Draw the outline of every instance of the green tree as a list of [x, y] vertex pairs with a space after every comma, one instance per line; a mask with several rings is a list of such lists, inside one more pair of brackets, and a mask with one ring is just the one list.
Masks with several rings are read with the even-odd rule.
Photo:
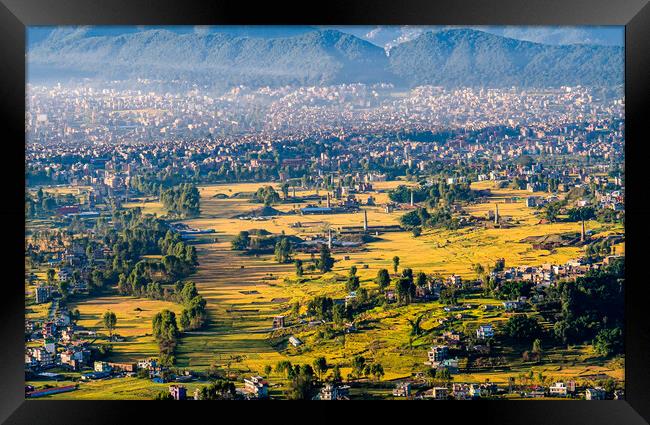
[[52, 284], [52, 283], [54, 280], [55, 274], [55, 270], [51, 268], [49, 269], [48, 269], [46, 273], [46, 277], [48, 284]]
[[328, 368], [328, 364], [327, 363], [326, 358], [321, 356], [321, 357], [316, 358], [313, 363], [313, 368], [316, 372], [318, 374], [319, 380], [322, 380], [322, 374], [326, 372]]
[[380, 269], [377, 274], [375, 281], [379, 287], [379, 288], [382, 293], [390, 284], [390, 276], [388, 270], [384, 269]]
[[358, 276], [350, 274], [346, 282], [346, 290], [349, 292], [355, 291], [359, 288], [360, 284], [360, 281]]
[[596, 353], [601, 356], [609, 356], [613, 354], [617, 354], [623, 352], [623, 333], [621, 327], [614, 327], [616, 328], [603, 329], [598, 332], [593, 342], [593, 346]]
[[173, 396], [167, 391], [160, 391], [154, 396], [154, 400], [174, 400]]
[[535, 317], [531, 317], [526, 315], [516, 315], [509, 319], [504, 326], [504, 332], [509, 336], [516, 339], [533, 339], [540, 335], [542, 331], [538, 321]]
[[398, 267], [399, 267], [400, 259], [398, 256], [394, 256], [392, 260], [394, 273], [397, 273]]
[[332, 312], [333, 302], [332, 298], [324, 296], [317, 296], [308, 302], [307, 309], [308, 314], [316, 317], [322, 320], [330, 320], [332, 317]]
[[342, 304], [334, 304], [333, 308], [332, 309], [332, 319], [336, 325], [342, 325], [347, 318], [346, 309], [344, 305]]
[[114, 312], [108, 311], [104, 313], [103, 318], [103, 322], [104, 326], [109, 332], [109, 337], [113, 338], [112, 337], [112, 333], [117, 323], [117, 318]]
[[280, 238], [280, 240], [276, 243], [275, 248], [275, 258], [278, 263], [289, 263], [291, 260], [291, 255], [293, 251], [291, 243], [288, 238]]
[[250, 239], [249, 232], [245, 231], [240, 231], [238, 235], [231, 241], [231, 245], [233, 250], [246, 250], [248, 247], [250, 243]]
[[453, 288], [449, 287], [448, 287], [441, 289], [440, 296], [440, 302], [446, 305], [455, 305], [458, 303], [458, 299], [457, 290]]
[[353, 358], [352, 363], [352, 367], [354, 372], [357, 377], [361, 377], [365, 368], [366, 363], [366, 359], [363, 356], [359, 355]]
[[332, 380], [335, 382], [340, 382], [342, 379], [340, 368], [341, 367], [337, 364], [333, 366], [332, 371]]
[[416, 318], [412, 320], [410, 319], [406, 319], [410, 326], [409, 336], [415, 336], [413, 337], [421, 336], [424, 332], [421, 326], [421, 322], [424, 316], [425, 315], [421, 315]]
[[427, 286], [427, 275], [423, 272], [419, 272], [417, 275], [416, 281], [416, 285], [421, 288]]
[[402, 275], [397, 283], [396, 287], [396, 291], [399, 302], [406, 305], [410, 303], [415, 295], [415, 286], [413, 280], [413, 276], [412, 269], [407, 268], [402, 271]]
[[318, 269], [323, 273], [329, 272], [331, 270], [334, 263], [334, 259], [332, 258], [331, 253], [328, 247], [324, 243], [320, 249], [320, 256], [318, 260], [317, 265]]
[[298, 277], [302, 277], [304, 274], [303, 261], [299, 259], [296, 259], [295, 261], [296, 275]]
[[288, 377], [293, 374], [293, 367], [290, 361], [286, 360], [282, 360], [277, 363], [275, 367], [275, 372], [279, 374], [286, 373]]
[[371, 367], [370, 371], [377, 381], [381, 380], [385, 373], [382, 365], [378, 363], [374, 363]]
[[284, 182], [281, 186], [281, 190], [283, 194], [285, 200], [288, 199], [289, 193], [289, 184], [286, 182]]

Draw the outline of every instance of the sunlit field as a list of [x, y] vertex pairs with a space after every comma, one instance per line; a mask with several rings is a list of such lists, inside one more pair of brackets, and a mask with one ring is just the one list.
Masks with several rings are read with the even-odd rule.
[[[272, 207], [284, 213], [266, 220], [244, 220], [234, 217], [260, 208], [262, 204], [250, 202], [250, 197], [258, 188], [271, 184], [279, 191], [279, 185], [270, 183], [219, 184], [199, 187], [201, 198], [201, 215], [183, 222], [198, 229], [214, 229], [215, 233], [198, 237], [196, 244], [200, 265], [196, 273], [187, 279], [196, 281], [199, 292], [208, 301], [209, 321], [201, 330], [183, 333], [176, 351], [177, 367], [203, 371], [213, 365], [240, 379], [246, 375], [263, 374], [264, 367], [286, 359], [295, 364], [312, 363], [316, 357], [324, 356], [330, 365], [339, 364], [344, 378], [351, 370], [350, 360], [357, 355], [363, 355], [368, 361], [381, 363], [385, 371], [384, 381], [402, 379], [427, 370], [425, 353], [442, 330], [441, 319], [454, 329], [470, 334], [481, 324], [491, 323], [498, 329], [510, 316], [502, 310], [484, 310], [483, 305], [501, 306], [500, 300], [471, 297], [460, 301], [469, 306], [459, 317], [445, 311], [439, 302], [416, 303], [406, 306], [391, 304], [363, 313], [357, 320], [357, 331], [329, 339], [319, 338], [319, 327], [304, 325], [272, 332], [272, 317], [289, 314], [292, 303], [299, 302], [304, 313], [308, 301], [319, 294], [341, 299], [347, 295], [344, 281], [350, 267], [356, 265], [362, 286], [372, 291], [378, 287], [373, 280], [382, 267], [392, 271], [392, 257], [400, 257], [399, 272], [406, 267], [445, 278], [455, 273], [465, 279], [476, 279], [472, 264], [479, 263], [487, 268], [503, 257], [507, 266], [561, 264], [582, 255], [582, 247], [563, 247], [552, 250], [537, 250], [521, 240], [527, 237], [580, 231], [580, 223], [544, 223], [535, 208], [526, 208], [525, 199], [529, 195], [542, 196], [547, 194], [507, 189], [495, 189], [492, 182], [480, 182], [473, 185], [476, 190], [491, 189], [489, 200], [463, 207], [467, 214], [482, 218], [499, 203], [499, 215], [512, 226], [498, 229], [476, 226], [453, 231], [440, 229], [426, 230], [417, 238], [407, 231], [378, 234], [376, 240], [353, 252], [332, 252], [336, 262], [332, 271], [325, 274], [307, 271], [301, 279], [296, 278], [294, 264], [278, 264], [271, 255], [248, 255], [232, 250], [230, 242], [241, 230], [259, 229], [303, 237], [314, 236], [342, 226], [362, 226], [364, 212], [303, 216], [297, 211], [308, 203], [281, 203]], [[137, 361], [157, 354], [157, 347], [151, 335], [151, 316], [165, 308], [180, 314], [181, 306], [173, 303], [119, 296], [105, 296], [69, 304], [70, 310], [78, 308], [81, 313], [80, 325], [97, 330], [101, 339], [107, 336], [101, 317], [108, 309], [116, 313], [118, 321], [115, 333], [125, 338], [125, 342], [113, 342], [112, 361]], [[525, 363], [520, 354], [531, 347], [505, 345], [497, 348], [507, 359], [507, 366], [478, 368], [454, 377], [456, 382], [483, 382], [487, 379], [498, 384], [507, 384], [509, 378], [534, 369], [550, 379], [572, 378], [588, 383], [595, 376], [609, 376], [623, 380], [622, 359], [605, 363], [592, 352], [591, 346], [576, 346], [545, 352], [542, 364]], [[52, 396], [63, 399], [105, 398], [109, 399], [150, 398], [168, 386], [141, 379], [125, 378], [82, 383], [78, 391]], [[385, 211], [389, 190], [406, 181], [374, 183], [374, 192], [357, 196], [364, 201], [371, 194], [378, 206], [363, 206], [368, 216], [369, 226], [397, 224], [406, 210]], [[622, 226], [588, 221], [585, 226], [596, 236], [623, 232]], [[143, 213], [161, 215], [166, 213], [158, 201], [138, 200], [123, 206], [143, 208]], [[272, 394], [280, 394], [288, 381], [274, 371], [269, 377]], [[425, 335], [411, 339], [408, 320], [421, 316]], [[41, 317], [47, 314], [49, 304], [27, 307], [27, 317]], [[295, 348], [286, 341], [290, 335], [298, 336], [304, 345]], [[296, 189], [296, 196], [312, 195], [316, 192]], [[390, 391], [377, 387], [377, 395], [390, 397]], [[297, 254], [294, 258], [310, 261], [309, 254]], [[618, 244], [615, 252], [624, 254], [624, 244]], [[302, 227], [291, 227], [296, 222], [311, 223]], [[549, 329], [551, 325], [538, 315], [543, 326]], [[38, 279], [44, 279], [44, 271], [38, 270]], [[188, 384], [188, 394], [198, 385]], [[467, 360], [462, 360], [460, 366], [465, 369]], [[322, 201], [325, 205], [325, 192], [321, 191]], [[295, 319], [288, 318], [289, 325], [295, 324]]]
[[167, 309], [179, 314], [182, 307], [177, 304], [170, 302], [123, 296], [104, 296], [67, 304], [70, 310], [78, 309], [81, 315], [78, 324], [87, 328], [98, 330], [98, 338], [105, 339], [108, 344], [108, 330], [104, 328], [102, 317], [107, 310], [115, 313], [118, 320], [113, 333], [124, 337], [124, 342], [111, 342], [114, 349], [110, 357], [116, 361], [126, 361], [133, 362], [157, 355], [158, 351], [156, 344], [151, 334], [151, 325], [153, 316], [162, 309]]
[[[523, 199], [531, 193], [506, 189], [494, 190], [489, 202], [468, 206], [467, 212], [481, 217], [499, 201], [501, 215], [516, 222], [515, 227], [504, 229], [463, 229], [459, 231], [429, 230], [416, 239], [409, 231], [379, 234], [379, 241], [368, 243], [363, 251], [334, 255], [337, 261], [332, 272], [323, 275], [307, 273], [300, 283], [295, 277], [293, 265], [278, 265], [270, 255], [248, 256], [232, 251], [229, 242], [239, 231], [260, 228], [273, 232], [306, 236], [305, 229], [291, 228], [291, 224], [298, 221], [323, 222], [323, 228], [363, 224], [363, 213], [301, 216], [297, 214], [279, 216], [265, 221], [240, 220], [232, 217], [261, 207], [243, 197], [231, 197], [235, 194], [252, 193], [264, 184], [201, 186], [201, 217], [186, 222], [193, 227], [215, 229], [217, 242], [197, 244], [201, 265], [193, 279], [197, 282], [212, 314], [209, 326], [195, 335], [185, 335], [179, 347], [178, 360], [183, 367], [206, 367], [212, 364], [227, 364], [243, 372], [260, 373], [265, 365], [284, 359], [297, 363], [311, 363], [316, 356], [324, 355], [330, 363], [345, 366], [353, 356], [361, 354], [383, 364], [386, 371], [385, 379], [401, 378], [425, 369], [426, 351], [431, 343], [431, 337], [424, 337], [409, 344], [407, 319], [425, 313], [423, 328], [436, 328], [438, 319], [448, 315], [438, 303], [415, 304], [403, 307], [378, 308], [363, 315], [361, 331], [328, 341], [314, 341], [315, 330], [301, 329], [294, 332], [305, 344], [298, 348], [268, 338], [273, 315], [287, 313], [292, 302], [299, 301], [303, 305], [316, 294], [342, 298], [346, 295], [343, 281], [335, 280], [345, 276], [350, 266], [357, 266], [362, 286], [372, 289], [377, 287], [372, 280], [380, 268], [392, 269], [392, 256], [400, 256], [400, 266], [443, 276], [457, 274], [467, 279], [476, 277], [470, 267], [474, 262], [487, 266], [504, 257], [508, 266], [562, 263], [581, 255], [581, 247], [564, 247], [552, 251], [534, 250], [530, 244], [520, 242], [524, 237], [581, 231], [578, 223], [541, 224], [533, 208], [526, 207]], [[495, 300], [477, 299], [458, 326], [471, 332], [485, 319], [494, 324], [507, 319], [507, 315], [480, 310], [482, 303], [501, 304]], [[367, 207], [369, 225], [397, 224], [404, 211], [395, 211], [389, 214], [379, 207]], [[553, 361], [568, 365], [585, 360], [590, 355], [580, 348]], [[489, 377], [497, 381], [507, 381], [508, 373], [491, 372], [464, 377], [470, 380]], [[574, 366], [542, 365], [558, 376], [579, 371]], [[587, 228], [595, 232], [622, 231], [596, 222], [587, 222]], [[305, 206], [300, 204], [281, 204], [273, 207], [284, 212]], [[375, 190], [394, 188], [401, 182], [375, 184]], [[387, 193], [373, 194], [378, 204], [386, 201]], [[517, 203], [503, 204], [504, 197], [522, 197]], [[477, 189], [489, 188], [484, 181]], [[214, 197], [225, 193], [229, 198]], [[309, 259], [306, 254], [296, 258]], [[296, 196], [305, 194], [297, 189]]]

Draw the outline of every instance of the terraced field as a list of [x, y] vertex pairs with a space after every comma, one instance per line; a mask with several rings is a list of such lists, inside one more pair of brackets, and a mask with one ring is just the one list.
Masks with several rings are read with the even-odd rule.
[[[344, 375], [350, 358], [359, 353], [383, 364], [387, 379], [402, 377], [424, 368], [425, 352], [431, 342], [430, 336], [409, 343], [407, 319], [425, 313], [424, 329], [434, 329], [439, 319], [448, 315], [437, 302], [366, 312], [360, 332], [329, 340], [318, 339], [315, 331], [304, 327], [293, 330], [306, 344], [298, 348], [287, 346], [286, 340], [268, 340], [272, 316], [287, 312], [292, 302], [299, 301], [303, 306], [311, 297], [322, 294], [341, 299], [346, 294], [342, 280], [351, 265], [357, 265], [362, 287], [375, 288], [373, 280], [380, 268], [392, 269], [392, 256], [400, 256], [400, 266], [446, 276], [456, 273], [464, 278], [475, 278], [470, 264], [492, 265], [497, 258], [505, 258], [507, 265], [538, 265], [546, 263], [563, 263], [580, 255], [580, 247], [559, 248], [553, 251], [533, 250], [530, 244], [520, 242], [524, 237], [580, 231], [578, 223], [540, 224], [532, 209], [524, 206], [523, 201], [528, 192], [494, 188], [489, 202], [468, 207], [469, 214], [482, 216], [498, 202], [501, 215], [518, 224], [508, 229], [465, 229], [455, 232], [444, 230], [426, 231], [417, 239], [407, 232], [384, 233], [362, 251], [333, 255], [337, 260], [333, 271], [323, 276], [306, 274], [303, 284], [296, 281], [293, 266], [276, 264], [271, 255], [247, 256], [231, 250], [229, 241], [240, 231], [261, 228], [274, 233], [305, 235], [309, 230], [290, 226], [297, 221], [318, 221], [333, 227], [363, 224], [363, 215], [359, 213], [310, 216], [285, 215], [264, 221], [241, 220], [232, 217], [260, 207], [249, 201], [248, 196], [264, 184], [241, 184], [233, 186], [217, 185], [201, 187], [201, 217], [186, 222], [193, 227], [215, 229], [217, 242], [209, 241], [197, 245], [201, 265], [193, 279], [208, 302], [211, 318], [209, 326], [199, 333], [183, 336], [177, 359], [182, 367], [202, 368], [217, 364], [244, 372], [261, 372], [265, 365], [284, 359], [297, 363], [311, 363], [316, 356], [324, 355], [330, 363], [341, 363]], [[478, 299], [471, 303], [476, 305], [459, 324], [470, 332], [485, 319], [495, 324], [508, 317], [481, 310], [479, 305], [498, 301]], [[397, 224], [402, 211], [387, 213], [380, 207], [367, 207], [369, 226]], [[591, 357], [584, 348], [576, 348], [574, 354], [566, 353], [557, 360], [568, 365]], [[590, 221], [586, 227], [597, 233], [621, 230]], [[282, 204], [273, 208], [286, 212], [306, 205]], [[394, 187], [401, 182], [388, 182], [375, 185], [380, 192]], [[508, 374], [487, 373], [493, 380], [506, 382]], [[386, 201], [387, 193], [373, 194], [379, 204]], [[503, 204], [503, 198], [521, 197], [518, 203]], [[485, 189], [490, 182], [480, 182], [477, 188]], [[466, 378], [483, 379], [479, 375]], [[297, 190], [296, 196], [306, 193]]]

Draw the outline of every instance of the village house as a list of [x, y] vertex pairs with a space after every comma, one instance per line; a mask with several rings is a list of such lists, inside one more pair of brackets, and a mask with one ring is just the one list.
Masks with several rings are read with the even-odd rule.
[[585, 390], [585, 399], [588, 400], [605, 400], [606, 398], [606, 392], [603, 388], [597, 387], [595, 388], [589, 388]]
[[431, 398], [435, 399], [436, 400], [446, 400], [448, 397], [449, 392], [447, 388], [445, 387], [434, 387], [431, 391]]
[[476, 332], [477, 338], [480, 339], [492, 338], [494, 335], [493, 329], [491, 324], [486, 324], [488, 325], [480, 325]]
[[551, 396], [555, 396], [566, 397], [568, 393], [567, 385], [563, 382], [556, 382], [549, 387], [549, 392]]
[[459, 372], [458, 359], [446, 359], [439, 362], [434, 366], [438, 369], [444, 369], [448, 370], [450, 374], [458, 374]]
[[75, 348], [69, 349], [61, 353], [60, 356], [61, 364], [69, 366], [73, 370], [78, 370], [82, 368], [90, 357], [90, 350]]
[[275, 316], [273, 319], [272, 328], [275, 329], [279, 329], [284, 327], [285, 325], [285, 316]]
[[289, 337], [289, 343], [290, 343], [295, 347], [302, 345], [302, 341], [298, 338], [292, 335], [292, 336]]
[[49, 301], [50, 297], [50, 288], [46, 286], [40, 286], [35, 289], [34, 293], [35, 297], [35, 303], [38, 304], [44, 303]]
[[36, 360], [38, 367], [43, 368], [47, 368], [53, 366], [55, 358], [53, 353], [50, 352], [44, 348], [39, 347], [32, 350], [32, 357]]
[[244, 392], [250, 397], [259, 399], [268, 398], [268, 383], [265, 379], [260, 376], [252, 376], [252, 377], [244, 379]]
[[402, 383], [398, 383], [393, 391], [393, 396], [398, 397], [407, 397], [407, 398], [411, 396], [411, 383], [407, 382], [400, 382]]
[[94, 362], [94, 366], [93, 368], [95, 372], [106, 372], [111, 373], [112, 369], [107, 362], [97, 361]]
[[156, 368], [157, 366], [157, 360], [155, 359], [144, 359], [146, 360], [142, 360], [138, 361], [137, 366], [138, 369], [151, 370]]
[[462, 280], [461, 276], [457, 275], [452, 275], [448, 277], [447, 283], [451, 286], [457, 287], [461, 287], [462, 285]]
[[346, 385], [342, 386], [334, 385], [336, 384], [327, 383], [319, 392], [314, 398], [316, 400], [349, 400], [349, 391], [350, 387]]
[[433, 346], [428, 352], [428, 364], [433, 365], [431, 366], [436, 367], [439, 363], [448, 358], [449, 352], [448, 346]]
[[187, 398], [187, 390], [185, 386], [179, 385], [170, 385], [169, 387], [169, 391], [174, 400], [186, 400]]
[[108, 362], [107, 364], [110, 369], [114, 371], [127, 372], [135, 372], [137, 368], [137, 364], [133, 363], [122, 363]]
[[452, 394], [455, 400], [467, 400], [471, 399], [471, 397], [469, 393], [470, 389], [469, 385], [464, 383], [454, 383], [452, 386]]
[[502, 303], [505, 310], [506, 311], [516, 311], [520, 310], [523, 306], [519, 301], [506, 301]]

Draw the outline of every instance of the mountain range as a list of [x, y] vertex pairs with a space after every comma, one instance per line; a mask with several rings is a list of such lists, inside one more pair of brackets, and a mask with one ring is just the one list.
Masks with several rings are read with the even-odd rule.
[[227, 87], [241, 84], [250, 86], [307, 85], [384, 82], [409, 87], [426, 84], [450, 87], [467, 86], [498, 87], [544, 87], [564, 85], [612, 86], [623, 84], [624, 52], [623, 47], [579, 44], [567, 45], [550, 45], [509, 38], [473, 29], [448, 29], [424, 32], [413, 38], [395, 45], [388, 50], [355, 35], [336, 30], [304, 27], [277, 27], [262, 32], [254, 27], [226, 27], [186, 30], [173, 30], [162, 28], [133, 31], [127, 27], [101, 31], [90, 27], [54, 30], [31, 39], [27, 53], [28, 79], [35, 82], [49, 78], [84, 77], [103, 79], [131, 79], [186, 80]]

